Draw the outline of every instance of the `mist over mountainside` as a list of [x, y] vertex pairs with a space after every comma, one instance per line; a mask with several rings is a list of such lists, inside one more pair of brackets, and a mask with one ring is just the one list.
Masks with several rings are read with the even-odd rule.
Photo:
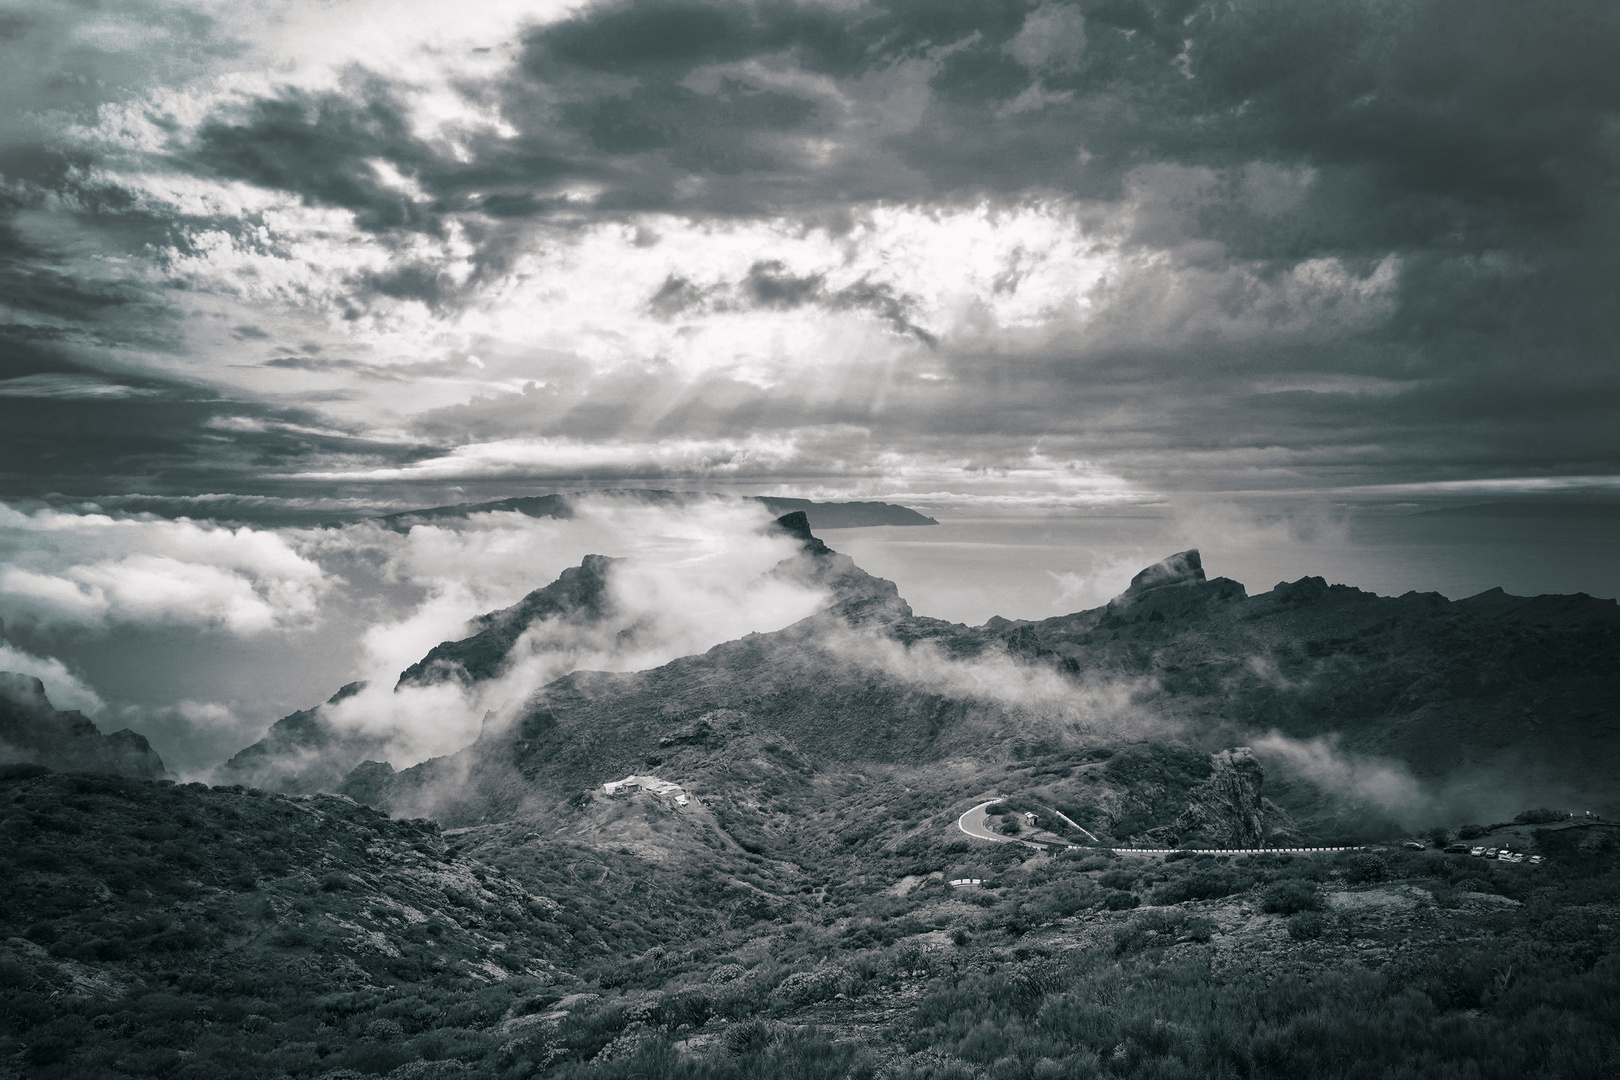
[[[1197, 551], [1182, 552], [1138, 573], [1127, 590], [1104, 607], [1036, 622], [995, 618], [975, 628], [915, 615], [892, 583], [873, 577], [819, 541], [797, 512], [778, 522], [802, 547], [769, 575], [827, 595], [821, 611], [778, 632], [752, 635], [642, 671], [568, 673], [489, 721], [466, 749], [398, 772], [379, 762], [344, 780], [381, 742], [332, 722], [322, 707], [289, 717], [220, 769], [221, 778], [287, 790], [342, 790], [372, 803], [461, 825], [518, 818], [589, 829], [572, 807], [582, 793], [627, 775], [651, 771], [722, 801], [739, 799], [732, 782], [743, 759], [812, 779], [868, 768], [952, 768], [992, 785], [997, 770], [1037, 765], [1051, 778], [1042, 793], [1082, 826], [1121, 842], [1177, 842], [1230, 834], [1279, 841], [1371, 837], [1446, 821], [1501, 816], [1528, 802], [1608, 802], [1617, 771], [1618, 608], [1586, 596], [1518, 598], [1495, 591], [1454, 603], [1432, 593], [1386, 598], [1308, 577], [1251, 598], [1235, 580], [1207, 577]], [[594, 555], [512, 607], [474, 620], [471, 637], [440, 645], [400, 676], [399, 687], [486, 684], [513, 663], [518, 641], [558, 642], [576, 631], [634, 638], [605, 597], [617, 562]], [[1189, 827], [1189, 791], [1208, 780], [1210, 753], [1251, 745], [1272, 814], [1266, 823], [1239, 827], [1227, 819]], [[739, 829], [765, 828], [756, 807], [744, 798], [732, 810]], [[1104, 768], [1094, 754], [1120, 754]]]
[[0, 765], [33, 764], [56, 770], [108, 774], [143, 780], [162, 778], [167, 774], [160, 756], [153, 751], [145, 737], [126, 728], [106, 735], [90, 720], [77, 710], [57, 710], [50, 702], [40, 679], [0, 670]]
[[[624, 607], [635, 562], [593, 555], [513, 605], [478, 618], [385, 686], [348, 685], [325, 704], [289, 716], [220, 769], [225, 787], [113, 776], [84, 758], [0, 767], [0, 969], [10, 996], [0, 1015], [0, 1077], [600, 1078], [660, 1076], [861, 1078], [1211, 1076], [1239, 1060], [1253, 1077], [1343, 1077], [1342, 1061], [1492, 1063], [1505, 1075], [1598, 1076], [1620, 1060], [1620, 1045], [1600, 1006], [1620, 983], [1613, 940], [1620, 829], [1544, 807], [1571, 792], [1603, 800], [1613, 776], [1616, 605], [1583, 597], [1380, 597], [1308, 577], [1254, 597], [1185, 550], [1144, 569], [1106, 606], [1038, 622], [994, 618], [977, 628], [916, 615], [892, 584], [828, 547], [796, 512], [771, 527], [792, 553], [755, 583], [816, 604], [808, 616], [644, 668], [570, 671], [489, 712], [480, 737], [458, 752], [396, 770], [387, 729], [354, 722], [380, 702], [493, 703], [548, 655], [633, 658], [658, 609]], [[1548, 858], [1534, 867], [1379, 844], [1416, 828], [1436, 846], [1459, 836]], [[1224, 854], [1224, 848], [1293, 848], [1327, 839], [1375, 846], [1324, 854]], [[64, 723], [33, 682], [21, 693], [36, 732]], [[1573, 1055], [1538, 1073], [1538, 1049], [1561, 1038]]]

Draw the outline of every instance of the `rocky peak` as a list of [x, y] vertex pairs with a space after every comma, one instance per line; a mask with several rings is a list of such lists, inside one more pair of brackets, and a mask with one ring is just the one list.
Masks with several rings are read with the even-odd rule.
[[806, 513], [802, 511], [795, 511], [778, 517], [770, 528], [771, 532], [788, 536], [798, 540], [806, 553], [817, 556], [831, 554], [831, 549], [812, 533]]
[[802, 547], [798, 554], [782, 562], [773, 570], [773, 574], [808, 586], [828, 589], [833, 595], [827, 611], [852, 623], [888, 622], [911, 617], [912, 609], [899, 595], [897, 586], [893, 582], [872, 575], [860, 568], [849, 556], [834, 551], [811, 532], [806, 515], [801, 510], [777, 518], [773, 530], [800, 540]]
[[1197, 549], [1190, 549], [1172, 555], [1146, 568], [1133, 577], [1125, 595], [1139, 594], [1149, 590], [1166, 586], [1205, 581], [1206, 577], [1202, 567], [1200, 554]]
[[463, 639], [441, 643], [399, 676], [398, 686], [425, 685], [451, 680], [468, 685], [500, 675], [514, 644], [535, 621], [545, 618], [555, 618], [578, 624], [597, 622], [611, 616], [612, 601], [607, 581], [613, 566], [624, 560], [600, 555], [586, 555], [579, 566], [565, 569], [553, 583], [533, 591], [513, 606], [478, 617], [469, 624], [471, 635]]
[[1107, 604], [1107, 615], [1114, 618], [1149, 619], [1184, 618], [1206, 613], [1214, 602], [1246, 599], [1246, 592], [1241, 584], [1226, 578], [1206, 579], [1198, 549], [1190, 549], [1170, 556], [1146, 568], [1133, 577], [1129, 587]]
[[32, 711], [53, 709], [46, 695], [42, 681], [36, 677], [13, 672], [5, 671], [0, 673], [0, 699], [16, 708]]
[[0, 763], [29, 763], [60, 771], [102, 773], [143, 780], [159, 779], [166, 775], [166, 768], [145, 737], [127, 729], [106, 736], [80, 712], [54, 709], [39, 678], [13, 672], [0, 672]]

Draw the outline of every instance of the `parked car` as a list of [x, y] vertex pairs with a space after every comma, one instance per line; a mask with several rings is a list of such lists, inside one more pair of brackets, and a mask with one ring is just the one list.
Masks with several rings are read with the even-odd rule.
[[1469, 854], [1474, 857], [1482, 857], [1485, 853], [1485, 848], [1482, 846], [1476, 846], [1470, 849]]
[[1469, 846], [1465, 843], [1453, 843], [1444, 847], [1444, 852], [1450, 854], [1469, 854], [1470, 850]]
[[1529, 857], [1528, 862], [1532, 865], [1540, 865], [1543, 861], [1543, 857], [1539, 855], [1533, 855]]
[[1492, 847], [1485, 850], [1484, 857], [1488, 859], [1497, 859], [1500, 851], [1496, 848]]
[[1403, 843], [1403, 849], [1410, 850], [1421, 851], [1425, 850], [1425, 846], [1423, 842], [1415, 840], [1408, 840]]

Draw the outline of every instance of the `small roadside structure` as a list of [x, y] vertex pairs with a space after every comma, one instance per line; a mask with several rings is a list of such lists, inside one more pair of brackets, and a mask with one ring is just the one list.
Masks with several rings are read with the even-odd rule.
[[950, 880], [948, 884], [952, 889], [974, 887], [982, 887], [983, 883], [983, 878], [959, 878]]
[[677, 804], [683, 806], [688, 804], [689, 798], [679, 785], [653, 776], [641, 775], [631, 775], [622, 780], [604, 783], [603, 787], [606, 795], [614, 795], [628, 787], [639, 787], [658, 795], [672, 797]]
[[1038, 818], [1034, 812], [1030, 811], [1026, 811], [1023, 815], [1024, 824], [1032, 828], [1036, 826]]

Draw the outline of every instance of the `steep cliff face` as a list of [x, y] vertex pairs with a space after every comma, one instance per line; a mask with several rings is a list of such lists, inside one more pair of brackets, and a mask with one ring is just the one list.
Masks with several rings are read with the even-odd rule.
[[57, 710], [50, 703], [40, 679], [11, 672], [0, 672], [0, 764], [33, 763], [58, 771], [101, 773], [141, 780], [161, 779], [167, 773], [162, 761], [145, 737], [127, 729], [105, 735], [81, 712]]
[[473, 633], [464, 639], [442, 643], [400, 675], [398, 686], [427, 685], [448, 680], [468, 685], [498, 676], [506, 666], [514, 645], [530, 626], [541, 619], [553, 619], [580, 625], [593, 625], [614, 616], [607, 578], [613, 566], [623, 560], [588, 554], [579, 566], [565, 569], [555, 582], [532, 592], [514, 606], [481, 616], [468, 624]]
[[1175, 827], [1183, 842], [1203, 841], [1222, 847], [1246, 848], [1260, 846], [1267, 836], [1265, 802], [1261, 793], [1265, 770], [1250, 748], [1239, 747], [1214, 753], [1210, 758], [1211, 770], [1209, 777], [1189, 794], [1188, 806], [1177, 820]]
[[293, 794], [308, 794], [335, 790], [350, 770], [360, 763], [383, 752], [388, 742], [385, 738], [341, 729], [327, 718], [325, 709], [363, 690], [365, 683], [350, 683], [322, 705], [288, 715], [277, 721], [260, 741], [239, 752], [215, 770], [215, 779], [222, 784], [235, 784]]

